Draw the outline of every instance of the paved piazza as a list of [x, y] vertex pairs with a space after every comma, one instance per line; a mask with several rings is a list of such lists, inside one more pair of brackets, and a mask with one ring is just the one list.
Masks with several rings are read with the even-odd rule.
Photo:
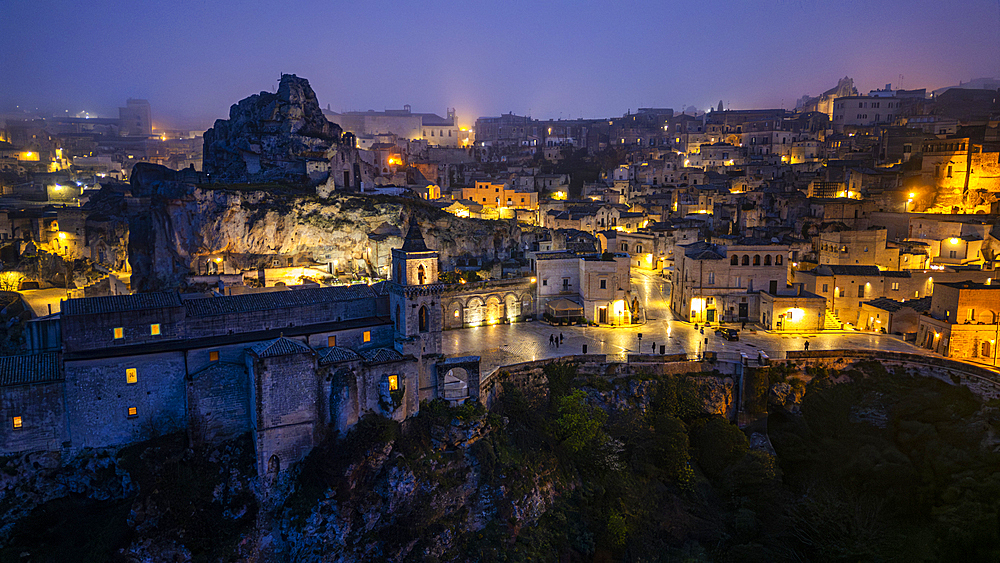
[[[670, 284], [658, 276], [633, 270], [632, 288], [638, 292], [646, 310], [647, 320], [646, 324], [623, 327], [554, 327], [539, 321], [445, 331], [442, 336], [445, 356], [480, 355], [482, 372], [489, 373], [499, 366], [545, 358], [582, 353], [583, 344], [588, 346], [588, 353], [615, 355], [624, 361], [626, 353], [651, 353], [655, 342], [657, 354], [662, 344], [666, 354], [686, 353], [693, 357], [705, 349], [704, 339], [708, 339], [707, 350], [715, 351], [723, 358], [736, 358], [741, 351], [755, 358], [760, 349], [773, 358], [783, 358], [787, 350], [802, 350], [807, 339], [811, 350], [832, 349], [875, 349], [923, 354], [930, 354], [925, 350], [901, 341], [898, 337], [851, 331], [808, 334], [785, 334], [752, 330], [751, 326], [740, 332], [740, 342], [730, 342], [715, 334], [714, 327], [704, 331], [695, 329], [693, 323], [675, 320], [669, 309]], [[549, 345], [549, 335], [564, 336], [559, 348]], [[739, 328], [739, 324], [727, 324], [723, 326]], [[641, 345], [638, 337], [642, 333]]]

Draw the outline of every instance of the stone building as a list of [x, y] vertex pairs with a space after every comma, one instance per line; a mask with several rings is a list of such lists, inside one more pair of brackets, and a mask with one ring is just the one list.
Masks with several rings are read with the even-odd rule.
[[992, 365], [997, 365], [997, 341], [1000, 337], [1000, 286], [969, 281], [936, 284], [929, 312], [920, 316], [916, 344], [947, 357]]
[[773, 295], [787, 287], [789, 246], [764, 241], [744, 240], [731, 245], [717, 245], [702, 241], [680, 246], [684, 250], [677, 255], [671, 295], [671, 308], [680, 318], [698, 323], [761, 321], [759, 291], [765, 291]]
[[535, 253], [537, 284], [537, 306], [540, 310], [551, 301], [566, 299], [582, 307], [584, 316], [588, 321], [603, 324], [631, 324], [641, 317], [640, 305], [630, 289], [630, 276], [629, 255], [624, 253], [582, 254], [565, 251], [550, 251]]
[[315, 288], [190, 299], [169, 292], [68, 299], [58, 320], [59, 350], [0, 359], [0, 455], [24, 451], [119, 446], [185, 430], [195, 446], [252, 432], [260, 474], [279, 471], [300, 460], [331, 432], [348, 428], [369, 411], [401, 420], [418, 413], [420, 401], [443, 396], [445, 375], [460, 383], [465, 395], [450, 394], [452, 401], [478, 397], [478, 357], [444, 360], [440, 353], [444, 285], [437, 283], [437, 252], [427, 248], [418, 227], [411, 223], [402, 248], [393, 250], [393, 279], [382, 284]]

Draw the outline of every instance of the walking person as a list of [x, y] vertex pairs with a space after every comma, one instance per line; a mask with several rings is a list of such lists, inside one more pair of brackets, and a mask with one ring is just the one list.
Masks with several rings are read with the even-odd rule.
[[656, 344], [657, 343], [653, 342], [651, 348], [651, 353], [655, 354], [656, 348]]
[[562, 342], [564, 339], [563, 335], [564, 334], [560, 333], [559, 338], [559, 342]]
[[550, 334], [549, 344], [551, 348], [552, 347], [554, 343], [554, 335], [552, 334]]
[[809, 342], [807, 339], [804, 344], [804, 350], [807, 351], [809, 350]]

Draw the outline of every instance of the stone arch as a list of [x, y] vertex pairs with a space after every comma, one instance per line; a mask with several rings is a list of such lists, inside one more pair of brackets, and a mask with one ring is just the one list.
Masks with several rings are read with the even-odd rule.
[[444, 317], [447, 328], [461, 328], [465, 321], [464, 316], [465, 308], [462, 301], [456, 299], [449, 302], [444, 313]]
[[744, 266], [748, 266], [750, 262], [749, 261], [749, 255], [743, 255], [742, 260], [742, 265]]
[[495, 324], [498, 322], [502, 321], [504, 311], [503, 310], [503, 302], [500, 296], [494, 294], [487, 297], [485, 311], [485, 320], [487, 324]]
[[417, 273], [418, 285], [424, 285], [426, 282], [426, 271], [424, 266], [425, 265], [421, 264], [418, 266]]
[[783, 255], [779, 254], [777, 254], [774, 259], [775, 261], [775, 265], [783, 265]]
[[730, 263], [733, 267], [734, 266], [738, 265], [739, 261], [739, 256], [734, 254], [731, 258]]
[[[437, 398], [446, 398], [450, 395], [455, 395], [454, 401], [459, 402], [466, 398], [479, 399], [480, 393], [480, 358], [476, 356], [466, 356], [468, 357], [450, 358], [435, 365]], [[465, 397], [459, 397], [463, 392], [463, 384]]]
[[515, 293], [508, 293], [504, 295], [504, 301], [505, 317], [508, 322], [512, 322], [521, 317], [522, 315], [520, 301]]
[[485, 318], [485, 307], [483, 299], [477, 296], [473, 296], [466, 302], [465, 309], [465, 317], [464, 322], [468, 325], [477, 325], [483, 322]]
[[533, 315], [534, 313], [533, 299], [531, 295], [525, 292], [520, 298], [520, 302], [521, 312], [522, 316], [529, 315]]
[[425, 333], [429, 331], [430, 323], [429, 311], [426, 305], [421, 305], [418, 311], [418, 332]]
[[764, 265], [766, 266], [770, 266], [772, 262], [772, 258], [769, 254], [764, 256]]
[[268, 463], [267, 470], [268, 474], [276, 474], [280, 472], [280, 459], [278, 455], [273, 455], [268, 459]]
[[761, 264], [761, 256], [758, 254], [753, 256], [753, 265], [756, 266], [760, 266]]

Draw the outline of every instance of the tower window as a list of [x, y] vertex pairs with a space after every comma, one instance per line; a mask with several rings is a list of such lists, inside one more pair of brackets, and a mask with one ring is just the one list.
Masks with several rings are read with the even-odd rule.
[[389, 375], [388, 378], [389, 390], [394, 391], [398, 390], [398, 375]]

